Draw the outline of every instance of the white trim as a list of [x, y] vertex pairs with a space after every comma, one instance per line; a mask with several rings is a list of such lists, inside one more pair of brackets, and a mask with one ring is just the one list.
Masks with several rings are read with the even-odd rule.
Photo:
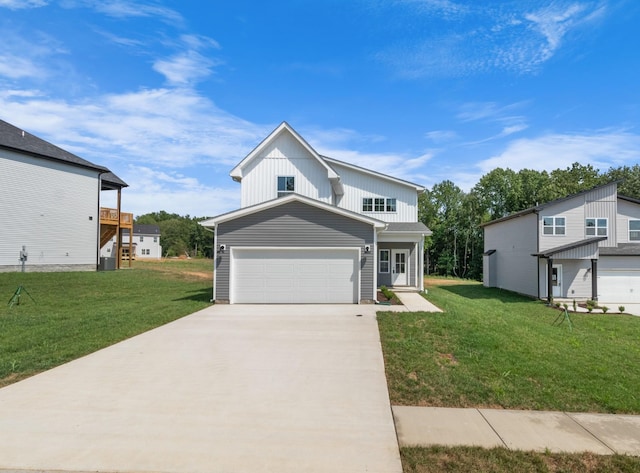
[[[563, 265], [554, 263], [552, 266], [552, 270], [557, 267], [557, 275], [559, 284], [555, 285], [554, 287], [552, 283], [552, 295], [554, 298], [557, 297], [561, 298], [563, 293]], [[559, 294], [557, 295], [553, 293], [553, 292], [557, 286], [559, 289]]]
[[[391, 272], [391, 249], [387, 248], [379, 248], [377, 252], [378, 257], [378, 263], [377, 272], [381, 274], [390, 274]], [[388, 252], [388, 258], [386, 261], [388, 265], [388, 267], [387, 271], [381, 271], [379, 265], [382, 261], [381, 257], [381, 252], [382, 252], [384, 251]]]
[[405, 256], [404, 262], [405, 266], [405, 272], [399, 274], [404, 274], [404, 284], [399, 284], [394, 275], [397, 274], [393, 269], [391, 272], [391, 285], [393, 286], [397, 285], [402, 286], [410, 286], [410, 281], [409, 274], [411, 270], [410, 263], [410, 249], [391, 249], [391, 268], [395, 268], [395, 255], [400, 254], [404, 254]]
[[[640, 239], [632, 240], [631, 238], [630, 231], [631, 233], [630, 225], [631, 221], [640, 221], [640, 218], [628, 218], [627, 221], [627, 241], [630, 243], [640, 243]], [[634, 231], [640, 232], [640, 228], [639, 230], [632, 230]]]
[[[605, 236], [609, 237], [609, 219], [606, 217], [585, 217], [584, 226], [585, 238]], [[606, 223], [605, 229], [606, 233], [603, 235], [598, 234], [598, 229], [603, 227], [598, 227], [598, 221], [603, 219]], [[595, 225], [594, 227], [587, 227], [587, 220], [594, 220]], [[594, 235], [587, 235], [587, 228], [593, 228], [595, 231]]]
[[[548, 215], [546, 216], [541, 216], [541, 232], [542, 236], [549, 237], [557, 236], [560, 237], [566, 237], [567, 221], [567, 217], [560, 215], [554, 216]], [[553, 225], [549, 226], [545, 226], [544, 221], [546, 219], [553, 219]], [[560, 226], [556, 225], [556, 219], [559, 218], [564, 219], [564, 225]], [[560, 234], [556, 233], [556, 228], [560, 227], [564, 228], [564, 233]], [[544, 228], [551, 228], [553, 231], [553, 233], [549, 234], [544, 233]], [[586, 226], [586, 221], [585, 224]]]
[[273, 131], [237, 165], [231, 170], [230, 175], [234, 180], [240, 181], [243, 177], [243, 168], [256, 157], [274, 140], [285, 130], [289, 132], [327, 171], [328, 178], [339, 180], [339, 176], [323, 159], [289, 124], [284, 121]]
[[216, 274], [216, 261], [218, 257], [217, 247], [218, 245], [217, 231], [217, 227], [214, 227], [214, 237], [213, 242], [214, 240], [213, 255], [214, 259], [213, 264], [213, 299], [215, 302], [217, 295], [217, 287], [216, 283], [217, 279]]
[[373, 225], [377, 229], [387, 229], [388, 223], [383, 221], [352, 212], [348, 210], [333, 206], [329, 204], [297, 194], [293, 193], [287, 196], [275, 199], [251, 206], [242, 208], [198, 223], [201, 225], [210, 228], [222, 223], [238, 218], [282, 205], [294, 201], [300, 202], [340, 215]]
[[[274, 250], [281, 251], [287, 250], [294, 251], [311, 250], [315, 251], [322, 250], [354, 251], [356, 258], [357, 278], [356, 289], [357, 291], [356, 304], [359, 304], [362, 299], [361, 289], [362, 279], [362, 271], [359, 263], [362, 255], [362, 251], [361, 247], [290, 247], [264, 246], [258, 247], [256, 246], [237, 246], [228, 248], [229, 258], [229, 303], [234, 304], [236, 299], [235, 294], [235, 288], [233, 282], [233, 278], [235, 267], [235, 261], [234, 254], [239, 251], [254, 251], [256, 252]], [[374, 284], [374, 291], [377, 289]]]
[[378, 241], [388, 243], [396, 243], [400, 242], [407, 243], [414, 243], [418, 242], [422, 239], [424, 239], [425, 234], [421, 232], [420, 233], [414, 232], [403, 232], [393, 233], [383, 232], [378, 234]]
[[373, 289], [372, 299], [375, 303], [377, 300], [377, 289], [378, 285], [377, 280], [377, 273], [378, 275], [377, 268], [378, 270], [377, 263], [377, 257], [379, 248], [378, 247], [377, 232], [374, 232], [373, 251], [374, 258], [373, 265], [373, 286], [372, 291]]
[[419, 193], [425, 192], [426, 188], [422, 186], [387, 175], [371, 170], [338, 160], [324, 156], [321, 157], [330, 164], [338, 165], [339, 166], [343, 166], [351, 170], [365, 174], [388, 180], [398, 184], [413, 188]]

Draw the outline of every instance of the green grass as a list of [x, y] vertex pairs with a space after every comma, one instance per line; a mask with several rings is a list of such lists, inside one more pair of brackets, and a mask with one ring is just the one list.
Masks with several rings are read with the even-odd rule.
[[[191, 260], [187, 262], [146, 263], [136, 262], [133, 269], [101, 272], [33, 273], [0, 273], [0, 362], [0, 386], [6, 385], [74, 359], [179, 318], [208, 306], [212, 293], [212, 280], [198, 273], [207, 271], [211, 274], [212, 260]], [[20, 305], [8, 306], [9, 301], [19, 285], [23, 285], [36, 302], [23, 292]]]
[[439, 473], [444, 472], [453, 473], [457, 472], [528, 473], [560, 472], [573, 473], [597, 473], [636, 472], [640, 471], [640, 458], [636, 457], [619, 455], [597, 455], [590, 453], [571, 454], [541, 453], [535, 452], [515, 451], [502, 448], [485, 449], [478, 447], [450, 447], [435, 446], [431, 447], [407, 447], [401, 448], [401, 455], [404, 473]]
[[444, 314], [424, 313], [380, 313], [378, 317], [392, 404], [458, 407], [496, 407], [522, 409], [625, 413], [640, 413], [640, 318], [626, 315], [572, 314], [573, 330], [565, 323], [558, 326], [552, 325], [559, 313], [539, 302], [505, 291], [485, 288], [479, 284], [462, 282], [456, 284], [429, 288], [428, 299], [444, 310]]

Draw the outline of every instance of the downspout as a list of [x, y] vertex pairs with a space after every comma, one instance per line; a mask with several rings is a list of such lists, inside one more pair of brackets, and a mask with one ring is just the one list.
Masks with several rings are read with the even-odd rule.
[[373, 243], [372, 247], [373, 259], [373, 289], [372, 300], [375, 304], [377, 300], [377, 291], [378, 283], [377, 285], [378, 263], [378, 252], [379, 254], [378, 246], [378, 242], [377, 237], [378, 233], [374, 225], [373, 230]]
[[215, 302], [216, 294], [216, 279], [215, 275], [216, 271], [216, 263], [217, 253], [216, 249], [217, 233], [217, 224], [212, 231], [209, 227], [202, 227], [207, 231], [213, 233], [213, 238], [214, 238], [212, 250], [213, 250], [213, 282], [212, 280], [213, 288], [212, 298], [209, 302]]
[[101, 248], [100, 244], [101, 240], [101, 225], [100, 218], [101, 196], [101, 191], [102, 175], [106, 172], [100, 172], [98, 175], [98, 187], [97, 210], [97, 240], [96, 244], [97, 248], [96, 257], [96, 271], [100, 270], [99, 269], [99, 265], [101, 252]]
[[551, 304], [553, 296], [553, 283], [552, 279], [553, 273], [553, 258], [549, 257], [547, 259], [547, 300], [548, 304]]

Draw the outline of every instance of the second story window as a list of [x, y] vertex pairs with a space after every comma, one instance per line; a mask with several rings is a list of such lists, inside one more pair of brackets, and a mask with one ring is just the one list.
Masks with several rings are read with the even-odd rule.
[[585, 221], [585, 232], [586, 236], [607, 236], [607, 231], [608, 223], [606, 218], [587, 218]]
[[396, 202], [396, 198], [380, 198], [366, 197], [362, 199], [362, 212], [387, 212], [392, 213], [396, 212], [397, 207]]
[[565, 235], [565, 217], [543, 217], [543, 235]]
[[295, 191], [295, 178], [292, 176], [278, 176], [277, 181], [277, 185], [278, 197], [282, 197], [286, 195]]
[[640, 242], [640, 220], [629, 220], [629, 241], [631, 241]]
[[394, 198], [389, 198], [387, 199], [386, 200], [386, 211], [389, 212], [396, 212], [396, 199]]
[[140, 236], [139, 239], [140, 242], [143, 242], [144, 241], [144, 237], [142, 236]]

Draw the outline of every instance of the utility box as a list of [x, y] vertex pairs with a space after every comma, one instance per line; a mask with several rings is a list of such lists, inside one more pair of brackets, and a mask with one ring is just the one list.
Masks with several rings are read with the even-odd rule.
[[98, 270], [100, 271], [104, 271], [115, 270], [116, 268], [116, 258], [112, 257], [100, 257], [99, 265]]

